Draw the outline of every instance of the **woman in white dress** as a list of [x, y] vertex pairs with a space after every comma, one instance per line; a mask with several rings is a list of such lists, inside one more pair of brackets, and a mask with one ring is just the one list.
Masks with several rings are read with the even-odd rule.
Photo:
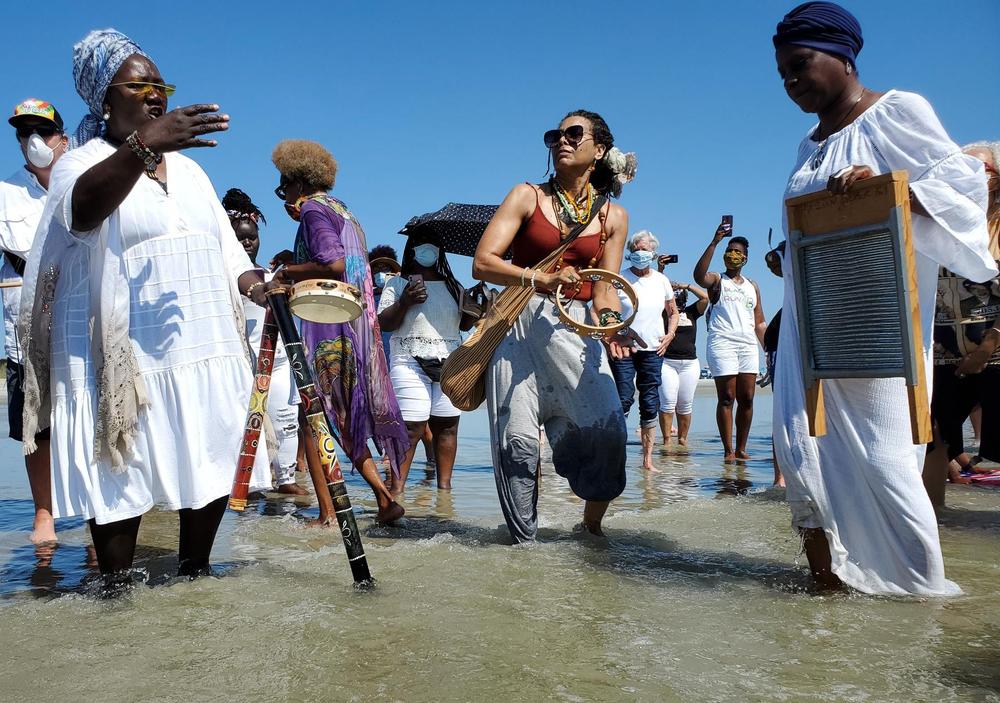
[[[802, 379], [794, 277], [785, 277], [785, 294], [775, 373], [774, 440], [777, 457], [785, 477], [794, 526], [801, 530], [812, 573], [822, 586], [845, 584], [866, 593], [939, 595], [959, 592], [958, 586], [945, 578], [935, 515], [920, 477], [925, 447], [911, 445], [908, 404], [903, 379], [852, 379], [823, 382], [828, 434], [821, 437], [809, 437]], [[961, 152], [948, 136], [927, 101], [918, 95], [894, 90], [878, 94], [859, 83], [855, 62], [862, 45], [861, 29], [853, 15], [833, 3], [819, 2], [799, 6], [783, 19], [774, 38], [778, 70], [790, 98], [805, 112], [816, 113], [820, 121], [802, 140], [784, 198], [825, 189], [842, 194], [857, 180], [894, 170], [906, 170], [910, 180], [913, 241], [916, 254], [926, 368], [929, 373], [937, 268], [941, 264], [973, 280], [985, 280], [997, 274], [987, 248], [986, 185], [982, 165]]]
[[[173, 92], [151, 60], [128, 38], [112, 30], [94, 31], [74, 47], [74, 79], [90, 111], [74, 137], [74, 147], [53, 171], [48, 203], [29, 262], [21, 323], [27, 349], [25, 428], [52, 425], [53, 509], [57, 517], [81, 515], [88, 521], [108, 595], [128, 586], [141, 516], [155, 505], [180, 512], [179, 575], [194, 576], [209, 570], [209, 556], [233, 480], [252, 381], [239, 290], [262, 302], [264, 283], [238, 242], [208, 178], [193, 161], [175, 152], [186, 148], [216, 145], [199, 137], [228, 128], [228, 118], [214, 105], [196, 105], [167, 112], [167, 96]], [[270, 485], [265, 453], [259, 452], [251, 488]]]

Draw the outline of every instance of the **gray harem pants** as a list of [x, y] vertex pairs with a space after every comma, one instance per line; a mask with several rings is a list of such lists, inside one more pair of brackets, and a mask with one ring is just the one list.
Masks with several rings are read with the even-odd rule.
[[[554, 302], [538, 294], [533, 297], [495, 353], [486, 378], [486, 392], [490, 421], [494, 471], [501, 509], [515, 542], [533, 541], [537, 531], [537, 471], [539, 456], [539, 428], [544, 425], [556, 472], [567, 479], [573, 492], [583, 500], [610, 501], [621, 494], [625, 486], [626, 426], [614, 380], [601, 342], [580, 336], [559, 322]], [[566, 310], [577, 320], [584, 320], [586, 306], [575, 300]]]

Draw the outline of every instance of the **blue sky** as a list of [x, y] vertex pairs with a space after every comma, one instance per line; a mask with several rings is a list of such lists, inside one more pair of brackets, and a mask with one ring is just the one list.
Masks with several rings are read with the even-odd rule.
[[[542, 180], [547, 156], [540, 136], [570, 110], [583, 107], [604, 115], [621, 149], [638, 154], [639, 176], [622, 194], [633, 229], [650, 228], [662, 241], [661, 251], [681, 256], [667, 274], [685, 282], [723, 212], [734, 214], [735, 230], [752, 241], [748, 274], [760, 281], [768, 318], [780, 307], [780, 285], [762, 265], [770, 226], [780, 240], [781, 195], [799, 140], [815, 120], [797, 109], [784, 94], [774, 66], [771, 38], [774, 26], [795, 0], [720, 0], [716, 2], [394, 2], [287, 4], [271, 2], [215, 3], [45, 3], [43, 12], [30, 12], [28, 3], [6, 4], [0, 34], [0, 108], [32, 95], [52, 101], [73, 126], [85, 111], [72, 85], [71, 45], [92, 28], [112, 26], [132, 36], [154, 58], [166, 79], [180, 86], [170, 106], [217, 101], [233, 120], [216, 149], [186, 152], [202, 164], [220, 194], [233, 185], [248, 191], [269, 218], [263, 233], [262, 258], [290, 245], [296, 228], [271, 192], [278, 180], [269, 153], [281, 138], [309, 138], [325, 143], [341, 164], [334, 193], [351, 207], [367, 231], [369, 244], [391, 243], [401, 252], [403, 238], [396, 233], [412, 215], [436, 209], [449, 201], [497, 204], [516, 182]], [[897, 88], [919, 92], [931, 101], [948, 131], [957, 142], [1000, 137], [1000, 2], [996, 0], [845, 0], [863, 26], [866, 43], [858, 62], [864, 84], [875, 90]], [[0, 150], [0, 173], [11, 173], [21, 162], [12, 133], [7, 148]], [[455, 256], [451, 262], [459, 277], [470, 282], [470, 259]]]

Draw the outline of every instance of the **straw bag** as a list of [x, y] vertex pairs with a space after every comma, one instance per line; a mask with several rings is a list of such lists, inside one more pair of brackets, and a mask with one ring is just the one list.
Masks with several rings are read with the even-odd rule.
[[[445, 360], [440, 381], [442, 391], [457, 408], [464, 411], [475, 410], [485, 401], [485, 377], [487, 369], [500, 343], [505, 337], [535, 292], [533, 288], [528, 287], [510, 286], [503, 289], [492, 302], [469, 338]], [[564, 253], [589, 224], [589, 220], [575, 226], [560, 246], [534, 267], [540, 271], [547, 271]], [[605, 203], [606, 198], [598, 196], [591, 211], [599, 214]]]

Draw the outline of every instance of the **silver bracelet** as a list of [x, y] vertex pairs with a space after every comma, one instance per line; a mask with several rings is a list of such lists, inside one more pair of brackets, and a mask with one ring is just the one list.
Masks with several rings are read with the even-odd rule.
[[527, 273], [528, 269], [527, 267], [523, 267], [520, 276], [520, 285], [521, 287], [525, 287], [525, 274]]
[[533, 269], [531, 278], [530, 279], [531, 286], [533, 290], [537, 290], [535, 281], [538, 271], [537, 269]]

